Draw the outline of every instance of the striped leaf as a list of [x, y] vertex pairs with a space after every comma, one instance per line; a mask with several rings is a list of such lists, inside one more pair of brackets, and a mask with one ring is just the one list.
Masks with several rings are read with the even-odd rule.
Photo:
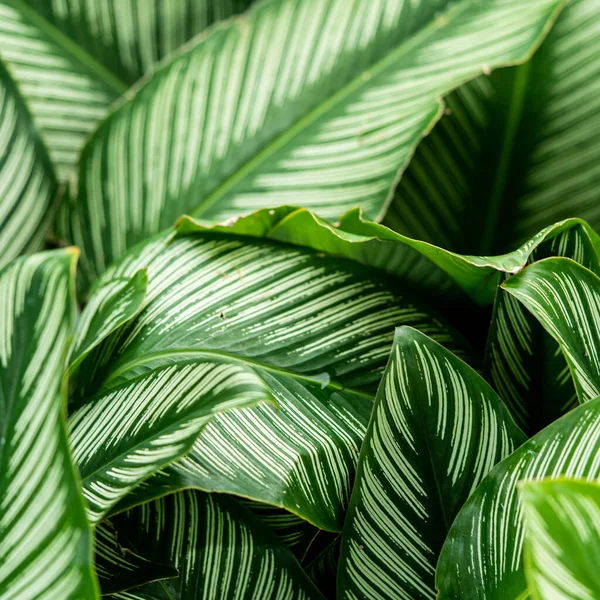
[[262, 401], [271, 402], [272, 397], [261, 380], [253, 370], [243, 365], [204, 359], [183, 361], [152, 370], [89, 400], [71, 415], [69, 421], [70, 436], [75, 461], [79, 467], [90, 520], [94, 523], [99, 522], [114, 505], [143, 480], [187, 452], [203, 427], [218, 414], [234, 409], [253, 406]]
[[48, 150], [60, 179], [66, 179], [75, 173], [79, 152], [85, 139], [106, 115], [110, 105], [146, 72], [162, 59], [217, 19], [226, 17], [242, 9], [249, 3], [245, 0], [151, 0], [141, 3], [134, 0], [68, 0], [0, 0], [0, 56], [18, 87], [39, 132]]
[[404, 169], [421, 137], [440, 116], [439, 97], [460, 83], [494, 66], [525, 60], [547, 31], [562, 5], [561, 0], [493, 0], [486, 2], [431, 0], [408, 2], [401, 0], [271, 0], [259, 3], [242, 18], [218, 28], [159, 69], [104, 122], [83, 150], [78, 201], [73, 208], [71, 237], [84, 247], [88, 275], [92, 278], [138, 241], [170, 225], [184, 212], [219, 220], [284, 202], [314, 208], [322, 217], [334, 219], [359, 203], [370, 218], [381, 215], [400, 172]]
[[77, 600], [97, 597], [97, 585], [92, 570], [92, 541], [76, 474], [72, 463], [63, 420], [66, 400], [66, 387], [62, 377], [69, 338], [74, 318], [74, 272], [77, 253], [71, 248], [16, 260], [0, 272], [0, 406], [1, 424], [0, 447], [0, 591], [1, 600], [22, 600], [26, 598], [42, 598], [52, 600]]
[[521, 517], [521, 508], [517, 491], [517, 482], [564, 476], [600, 480], [600, 397], [571, 411], [530, 439], [490, 472], [468, 500], [454, 522], [442, 550], [436, 572], [436, 584], [439, 600], [501, 600], [527, 597], [526, 583], [523, 565], [523, 542], [525, 533]]
[[571, 260], [563, 258], [549, 258], [529, 266], [519, 274], [503, 283], [503, 288], [522, 303], [539, 321], [547, 332], [557, 341], [570, 367], [580, 402], [584, 402], [600, 395], [600, 278], [589, 270]]
[[130, 543], [114, 526], [110, 521], [104, 521], [95, 528], [95, 566], [103, 596], [128, 590], [148, 583], [176, 577], [180, 574], [173, 566], [153, 562], [130, 549]]
[[460, 508], [490, 469], [527, 439], [514, 423], [501, 400], [485, 381], [467, 365], [426, 336], [409, 327], [397, 329], [390, 359], [378, 391], [374, 411], [361, 452], [355, 485], [344, 527], [338, 576], [338, 598], [383, 598], [409, 600], [435, 598], [434, 576], [437, 559], [448, 530]]
[[284, 544], [248, 510], [228, 496], [191, 491], [186, 491], [166, 497], [114, 518], [116, 528], [130, 539], [136, 548], [143, 548], [156, 560], [164, 561], [179, 569], [179, 579], [170, 580], [111, 596], [115, 600], [218, 600], [230, 598], [238, 600], [323, 599]]
[[93, 351], [80, 367], [80, 381], [89, 383], [84, 396], [101, 389], [107, 393], [117, 386], [160, 367], [177, 365], [188, 360], [212, 361], [220, 358], [253, 368], [267, 384], [278, 405], [278, 410], [263, 406], [219, 416], [206, 427], [186, 457], [171, 468], [202, 483], [202, 489], [236, 494], [285, 508], [325, 530], [340, 531], [360, 447], [372, 407], [373, 396], [387, 360], [395, 326], [408, 323], [456, 349], [460, 347], [453, 333], [434, 315], [389, 277], [347, 260], [332, 257], [304, 248], [212, 232], [204, 232], [172, 239], [163, 236], [134, 250], [102, 279], [128, 277], [147, 265], [149, 280], [146, 303], [140, 314]]
[[593, 600], [600, 597], [600, 574], [597, 567], [600, 556], [600, 485], [581, 480], [565, 479], [522, 484], [520, 492], [526, 529], [525, 571], [532, 600], [554, 599], [559, 600]]
[[578, 216], [588, 220], [595, 229], [600, 229], [600, 96], [597, 89], [600, 76], [600, 2], [596, 0], [571, 0], [542, 45], [530, 61], [519, 67], [494, 71], [490, 77], [481, 76], [446, 99], [446, 115], [419, 147], [398, 188], [385, 221], [388, 226], [402, 233], [461, 253], [484, 254], [507, 252], [549, 224], [568, 217]]
[[[50, 223], [53, 201], [57, 191], [57, 185], [54, 173], [44, 146], [34, 130], [30, 116], [21, 96], [4, 67], [0, 62], [0, 138], [2, 142], [0, 146], [0, 249], [0, 268], [4, 267], [13, 259], [23, 253], [40, 249]], [[0, 28], [3, 15], [0, 10]]]
[[[488, 337], [486, 364], [486, 371], [493, 385], [508, 406], [518, 425], [529, 434], [535, 433], [577, 405], [577, 396], [568, 366], [558, 344], [543, 328], [537, 320], [517, 299], [499, 289], [496, 298], [492, 323]], [[595, 245], [598, 238], [584, 227], [575, 226], [553, 239], [542, 244], [533, 251], [529, 259], [530, 263], [548, 256], [566, 256], [600, 274], [600, 263]]]
[[147, 287], [147, 273], [145, 269], [141, 269], [130, 278], [119, 278], [111, 279], [107, 284], [96, 289], [83, 311], [78, 322], [70, 352], [69, 359], [70, 370], [73, 371], [86, 356], [107, 337], [125, 323], [133, 318], [142, 308], [145, 298]]

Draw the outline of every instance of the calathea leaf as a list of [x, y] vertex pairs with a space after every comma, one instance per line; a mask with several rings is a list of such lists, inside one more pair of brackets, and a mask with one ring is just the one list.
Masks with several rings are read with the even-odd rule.
[[95, 528], [95, 567], [99, 580], [103, 596], [127, 590], [148, 583], [165, 579], [176, 578], [179, 574], [177, 569], [172, 566], [151, 561], [132, 550], [129, 542], [114, 526], [110, 521], [104, 521]]
[[[543, 328], [534, 316], [513, 296], [500, 289], [496, 297], [493, 316], [488, 338], [486, 357], [486, 370], [492, 383], [506, 403], [518, 424], [528, 433], [533, 434], [578, 404], [577, 396], [568, 366], [558, 344]], [[575, 224], [572, 228], [566, 230], [556, 237], [538, 246], [531, 254], [529, 263], [554, 255], [568, 257], [600, 274], [600, 262], [598, 258], [598, 236], [587, 228]]]
[[70, 370], [73, 371], [88, 354], [109, 335], [135, 316], [142, 308], [147, 288], [147, 271], [142, 269], [130, 278], [112, 279], [105, 285], [97, 288], [82, 313], [77, 326], [69, 357]]
[[[179, 220], [176, 229], [180, 235], [208, 231], [266, 238], [302, 246], [351, 259], [387, 272], [421, 291], [426, 290], [431, 297], [463, 298], [456, 293], [458, 287], [480, 304], [493, 304], [501, 276], [518, 272], [531, 260], [532, 254], [541, 246], [561, 249], [564, 240], [588, 239], [585, 248], [591, 243], [594, 253], [600, 253], [600, 237], [584, 222], [577, 219], [570, 219], [545, 228], [516, 250], [504, 255], [489, 257], [460, 255], [399, 234], [382, 225], [364, 220], [359, 209], [353, 209], [341, 217], [339, 226], [334, 226], [308, 210], [286, 206], [273, 209], [263, 209], [224, 225], [211, 225], [205, 221], [184, 217]], [[572, 238], [568, 237], [571, 230], [579, 232]]]
[[270, 402], [272, 397], [263, 382], [253, 370], [244, 365], [214, 360], [188, 360], [154, 369], [90, 399], [69, 417], [70, 436], [74, 457], [80, 471], [90, 520], [95, 524], [105, 516], [108, 510], [144, 479], [187, 452], [203, 427], [218, 414], [232, 409], [249, 407], [261, 402]]
[[397, 329], [389, 362], [378, 391], [372, 418], [361, 451], [356, 479], [344, 527], [338, 576], [338, 598], [378, 598], [401, 599], [435, 598], [434, 576], [437, 559], [448, 530], [460, 508], [490, 469], [527, 439], [513, 421], [501, 400], [485, 381], [466, 364], [426, 336], [409, 327]]
[[335, 532], [341, 529], [356, 461], [372, 407], [374, 390], [384, 369], [396, 324], [410, 324], [457, 350], [462, 346], [453, 333], [415, 298], [402, 292], [402, 285], [370, 268], [304, 248], [212, 232], [182, 235], [174, 240], [164, 236], [137, 248], [111, 269], [103, 280], [130, 276], [147, 265], [149, 281], [145, 307], [137, 316], [96, 348], [80, 366], [80, 381], [88, 383], [83, 399], [97, 393], [107, 394], [120, 385], [165, 366], [174, 367], [187, 360], [210, 361], [221, 359], [252, 368], [266, 382], [278, 405], [278, 410], [265, 406], [220, 416], [205, 428], [187, 456], [171, 468], [200, 482], [203, 490], [227, 492], [286, 508], [321, 528]]
[[584, 402], [600, 395], [600, 324], [597, 317], [600, 312], [600, 278], [589, 270], [571, 260], [563, 258], [551, 258], [535, 263], [504, 283], [503, 288], [522, 303], [540, 322], [545, 329], [558, 343], [570, 367], [580, 402]]
[[97, 597], [97, 585], [92, 570], [92, 539], [67, 441], [63, 419], [66, 401], [66, 389], [62, 377], [69, 338], [75, 315], [74, 290], [74, 272], [77, 253], [73, 248], [18, 259], [0, 272], [0, 500], [0, 597], [5, 600], [42, 597], [57, 600], [77, 600]]
[[572, 0], [560, 15], [541, 47], [528, 62], [518, 67], [494, 71], [490, 77], [482, 76], [460, 88], [446, 99], [447, 113], [419, 146], [399, 185], [384, 222], [399, 232], [460, 253], [479, 254], [504, 253], [522, 243], [543, 227], [567, 217], [577, 216], [588, 220], [595, 229], [600, 229], [599, 189], [600, 185], [600, 97], [596, 91], [600, 74], [600, 50], [598, 32], [600, 25], [600, 3], [596, 0]]
[[193, 600], [198, 599], [219, 600], [223, 598], [273, 600], [282, 598], [299, 599], [323, 599], [282, 541], [255, 516], [234, 499], [224, 495], [204, 493], [190, 490], [171, 495], [113, 518], [116, 528], [131, 540], [136, 548], [143, 548], [156, 560], [164, 561], [179, 569], [179, 579], [164, 581], [112, 596], [116, 600]]
[[103, 0], [99, 2], [47, 0], [0, 0], [0, 56], [18, 87], [38, 130], [47, 147], [60, 179], [73, 175], [83, 141], [106, 115], [111, 104], [147, 71], [163, 58], [217, 19], [227, 17], [248, 5], [247, 0], [150, 0], [141, 4], [134, 0]]
[[526, 597], [526, 583], [523, 566], [523, 552], [524, 530], [517, 490], [518, 482], [563, 476], [600, 480], [600, 397], [571, 411], [534, 436], [493, 469], [469, 498], [453, 523], [441, 553], [436, 572], [436, 584], [439, 600], [459, 599], [496, 600]]
[[554, 598], [558, 600], [592, 600], [600, 596], [600, 575], [598, 571], [598, 560], [600, 556], [600, 486], [596, 483], [572, 479], [560, 479], [538, 482], [528, 482], [519, 486], [526, 528], [525, 557], [525, 571], [531, 596], [535, 600]]
[[[54, 198], [57, 192], [57, 182], [45, 148], [33, 129], [31, 120], [22, 98], [1, 62], [0, 64], [0, 136], [2, 143], [0, 150], [0, 246], [2, 250], [0, 257], [0, 269], [23, 252], [40, 250], [49, 225], [49, 219]], [[0, 10], [0, 23], [3, 16]]]
[[440, 116], [439, 97], [460, 83], [491, 67], [525, 60], [546, 32], [563, 3], [559, 0], [535, 0], [524, 4], [515, 0], [495, 0], [488, 2], [423, 0], [417, 3], [392, 0], [374, 3], [370, 0], [271, 0], [259, 3], [242, 18], [216, 29], [157, 71], [103, 123], [83, 150], [78, 200], [73, 206], [71, 237], [84, 249], [87, 274], [92, 279], [136, 242], [172, 224], [183, 212], [219, 220], [283, 202], [314, 208], [322, 217], [334, 219], [359, 202], [370, 219], [382, 215], [400, 171], [406, 166], [418, 141]]

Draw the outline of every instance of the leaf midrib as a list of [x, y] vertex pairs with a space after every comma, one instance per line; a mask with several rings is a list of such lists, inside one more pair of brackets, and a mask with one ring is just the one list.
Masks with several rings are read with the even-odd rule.
[[123, 374], [137, 367], [147, 365], [155, 360], [183, 357], [181, 359], [214, 358], [243, 365], [251, 368], [260, 369], [272, 374], [285, 376], [295, 380], [316, 385], [323, 389], [331, 389], [335, 391], [344, 391], [364, 398], [373, 402], [375, 396], [361, 390], [345, 386], [339, 382], [330, 380], [326, 383], [317, 376], [312, 376], [295, 372], [288, 369], [273, 366], [254, 359], [216, 350], [191, 348], [184, 348], [143, 354], [144, 356], [125, 363], [110, 374], [103, 383], [104, 387]]
[[270, 142], [252, 158], [230, 175], [201, 201], [190, 214], [196, 217], [201, 216], [238, 183], [315, 121], [348, 96], [362, 87], [372, 84], [372, 80], [383, 72], [403, 55], [416, 47], [435, 29], [447, 26], [450, 22], [469, 8], [473, 2], [469, 0], [464, 0], [450, 8], [414, 34], [368, 68], [362, 71], [352, 80], [320, 104], [316, 106], [294, 124]]
[[41, 31], [66, 53], [86, 68], [100, 79], [113, 91], [119, 96], [129, 89], [129, 84], [125, 82], [115, 75], [100, 62], [80, 46], [63, 33], [34, 9], [28, 6], [24, 0], [5, 0], [18, 11], [31, 23]]

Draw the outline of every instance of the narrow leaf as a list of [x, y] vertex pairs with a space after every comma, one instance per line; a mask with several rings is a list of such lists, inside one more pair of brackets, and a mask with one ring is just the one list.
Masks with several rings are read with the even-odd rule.
[[250, 368], [225, 362], [209, 361], [181, 361], [175, 365], [159, 368], [89, 400], [71, 415], [69, 421], [74, 457], [80, 471], [90, 520], [94, 523], [99, 522], [113, 506], [139, 483], [189, 450], [203, 427], [218, 414], [232, 409], [250, 407], [262, 401], [270, 403], [272, 397], [259, 377]]
[[74, 271], [77, 254], [74, 248], [35, 255], [14, 261], [0, 273], [0, 597], [4, 600], [18, 600], [41, 597], [56, 600], [74, 600], [97, 598], [97, 585], [92, 570], [92, 535], [86, 518], [78, 480], [72, 463], [63, 420], [66, 398], [63, 375], [69, 338], [74, 319]]
[[468, 500], [453, 523], [441, 553], [436, 572], [436, 584], [439, 600], [501, 600], [527, 597], [523, 560], [524, 530], [517, 490], [517, 482], [564, 476], [600, 480], [600, 397], [571, 411], [530, 439], [490, 472]]
[[404, 599], [435, 598], [434, 576], [437, 559], [448, 530], [460, 508], [488, 471], [527, 438], [516, 426], [500, 399], [484, 380], [468, 366], [429, 338], [413, 329], [404, 327], [397, 330], [391, 357], [378, 392], [374, 411], [362, 449], [354, 489], [344, 527], [338, 576], [338, 598], [375, 598]]
[[257, 4], [241, 18], [216, 29], [157, 71], [113, 112], [82, 151], [80, 194], [72, 218], [72, 237], [84, 250], [91, 280], [135, 243], [171, 225], [184, 212], [218, 221], [279, 203], [303, 205], [332, 220], [359, 203], [369, 218], [381, 217], [399, 175], [409, 161], [418, 142], [440, 116], [439, 98], [461, 83], [494, 66], [525, 61], [544, 36], [563, 3], [559, 0], [493, 0], [486, 2], [434, 0], [407, 3], [402, 0], [271, 0]]
[[531, 597], [535, 600], [550, 598], [557, 600], [593, 600], [600, 597], [600, 574], [598, 570], [598, 562], [600, 558], [600, 485], [572, 478], [522, 484], [520, 491], [526, 528], [525, 569]]
[[533, 264], [503, 284], [504, 289], [523, 303], [540, 322], [545, 329], [559, 344], [571, 369], [580, 402], [584, 402], [600, 395], [600, 278], [589, 270], [571, 260], [563, 258], [551, 258]]

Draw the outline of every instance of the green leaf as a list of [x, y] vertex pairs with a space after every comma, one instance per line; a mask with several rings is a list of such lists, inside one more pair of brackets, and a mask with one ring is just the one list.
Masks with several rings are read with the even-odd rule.
[[503, 288], [517, 299], [537, 318], [544, 328], [558, 343], [569, 364], [580, 402], [584, 402], [600, 395], [600, 324], [598, 315], [600, 314], [600, 278], [589, 270], [571, 260], [563, 258], [551, 258], [535, 263], [504, 283]]
[[77, 326], [69, 357], [69, 368], [72, 373], [88, 354], [106, 338], [124, 324], [136, 316], [141, 309], [145, 299], [148, 281], [146, 269], [141, 269], [130, 278], [116, 278], [109, 281], [104, 285], [95, 290], [80, 317]]
[[253, 370], [243, 365], [213, 360], [189, 360], [158, 368], [134, 378], [89, 400], [71, 415], [69, 421], [70, 437], [75, 461], [79, 467], [90, 520], [95, 524], [100, 521], [116, 503], [142, 481], [163, 467], [187, 453], [205, 425], [219, 414], [233, 409], [253, 406], [260, 402], [272, 403], [272, 397], [262, 380]]
[[224, 18], [242, 9], [249, 3], [245, 0], [151, 0], [140, 4], [135, 0], [104, 0], [97, 2], [42, 0], [0, 0], [0, 57], [18, 86], [55, 166], [60, 179], [65, 181], [75, 173], [80, 150], [85, 140], [107, 114], [111, 104], [145, 73], [181, 45], [219, 18]]
[[441, 553], [436, 572], [436, 584], [439, 600], [501, 600], [526, 597], [526, 584], [522, 561], [524, 533], [517, 491], [518, 481], [564, 476], [600, 480], [600, 397], [568, 413], [533, 437], [493, 469], [470, 497], [453, 523]]
[[583, 217], [596, 229], [600, 229], [598, 190], [600, 186], [600, 96], [597, 89], [600, 76], [600, 52], [598, 32], [600, 25], [600, 5], [597, 0], [572, 0], [561, 14], [545, 41], [530, 61], [519, 67], [494, 71], [490, 77], [481, 77], [463, 87], [446, 99], [447, 114], [421, 144], [403, 177], [385, 220], [387, 225], [399, 232], [461, 253], [478, 254], [502, 253], [522, 243], [545, 226], [568, 217]]
[[520, 493], [527, 532], [525, 546], [525, 571], [531, 596], [535, 600], [550, 598], [557, 600], [593, 600], [600, 597], [600, 575], [597, 567], [600, 556], [600, 486], [595, 483], [572, 479], [558, 479], [520, 485]]
[[89, 599], [97, 597], [97, 585], [92, 570], [92, 535], [86, 518], [78, 480], [72, 463], [63, 420], [66, 400], [66, 385], [62, 378], [69, 338], [74, 319], [74, 273], [77, 254], [73, 248], [17, 259], [0, 272], [0, 474], [0, 596], [4, 600], [20, 600], [24, 598]]
[[494, 300], [501, 275], [519, 272], [531, 259], [532, 254], [542, 245], [554, 245], [573, 230], [580, 231], [582, 236], [587, 236], [596, 254], [600, 253], [600, 237], [583, 221], [571, 219], [547, 227], [515, 251], [501, 256], [485, 257], [460, 255], [418, 240], [407, 238], [382, 225], [364, 220], [359, 209], [352, 210], [345, 214], [337, 227], [318, 217], [309, 210], [290, 207], [279, 207], [275, 209], [264, 209], [224, 225], [212, 225], [205, 221], [184, 217], [178, 221], [176, 228], [179, 235], [210, 231], [271, 239], [311, 248], [331, 254], [345, 257], [390, 273], [421, 292], [427, 291], [431, 297], [462, 298], [456, 291], [461, 288], [480, 304], [491, 304]]
[[155, 581], [178, 577], [178, 570], [172, 566], [158, 563], [151, 561], [132, 550], [129, 541], [115, 529], [114, 525], [109, 521], [104, 521], [95, 528], [96, 538], [95, 548], [96, 560], [95, 566], [98, 576], [103, 596], [123, 591]]
[[[505, 402], [518, 424], [529, 434], [535, 433], [577, 405], [577, 396], [569, 368], [557, 342], [546, 332], [537, 320], [517, 299], [498, 289], [486, 352], [486, 370], [493, 385]], [[596, 243], [598, 239], [589, 229], [576, 225], [551, 240], [540, 245], [532, 252], [528, 262], [532, 263], [548, 256], [563, 256], [569, 258], [600, 274], [600, 265]]]
[[559, 0], [533, 0], [525, 4], [514, 0], [492, 0], [488, 2], [423, 0], [417, 3], [389, 0], [375, 3], [370, 0], [271, 0], [260, 3], [240, 18], [214, 30], [157, 71], [102, 124], [82, 152], [80, 193], [72, 217], [72, 238], [83, 247], [90, 279], [137, 242], [171, 225], [183, 212], [217, 221], [281, 202], [314, 208], [322, 217], [334, 219], [359, 203], [370, 219], [382, 214], [395, 184], [420, 139], [440, 117], [439, 97], [487, 68], [526, 60], [544, 36], [563, 3]]
[[386, 363], [395, 325], [410, 324], [458, 351], [462, 342], [436, 315], [389, 277], [353, 262], [286, 244], [203, 231], [171, 240], [163, 236], [136, 249], [110, 270], [102, 281], [129, 276], [147, 265], [149, 281], [146, 304], [139, 314], [92, 352], [80, 367], [80, 381], [88, 383], [84, 397], [102, 389], [106, 393], [117, 386], [160, 367], [177, 365], [188, 360], [210, 361], [224, 359], [253, 368], [266, 383], [277, 402], [278, 410], [263, 406], [219, 416], [205, 428], [187, 456], [171, 468], [202, 483], [203, 490], [232, 493], [285, 508], [325, 530], [341, 531], [356, 462], [372, 407], [374, 393]]
[[[33, 129], [30, 116], [21, 96], [3, 66], [0, 62], [0, 138], [2, 142], [0, 149], [0, 247], [2, 251], [0, 255], [0, 268], [4, 267], [13, 259], [23, 253], [40, 249], [50, 224], [49, 219], [52, 215], [52, 203], [57, 191], [57, 183], [47, 155], [43, 145]], [[0, 28], [2, 18], [0, 9]]]
[[201, 599], [219, 600], [224, 598], [277, 600], [281, 598], [300, 599], [323, 599], [281, 540], [247, 509], [228, 496], [191, 491], [187, 491], [169, 496], [118, 516], [114, 520], [115, 526], [139, 548], [144, 548], [154, 559], [166, 562], [178, 568], [180, 577], [111, 597], [122, 600], [190, 600]]
[[372, 418], [362, 448], [353, 492], [344, 527], [338, 576], [338, 598], [366, 598], [415, 599], [435, 597], [434, 576], [436, 563], [446, 535], [457, 513], [472, 492], [494, 465], [507, 456], [527, 438], [514, 423], [501, 400], [485, 381], [467, 365], [426, 336], [409, 327], [397, 328], [390, 360], [379, 388]]

